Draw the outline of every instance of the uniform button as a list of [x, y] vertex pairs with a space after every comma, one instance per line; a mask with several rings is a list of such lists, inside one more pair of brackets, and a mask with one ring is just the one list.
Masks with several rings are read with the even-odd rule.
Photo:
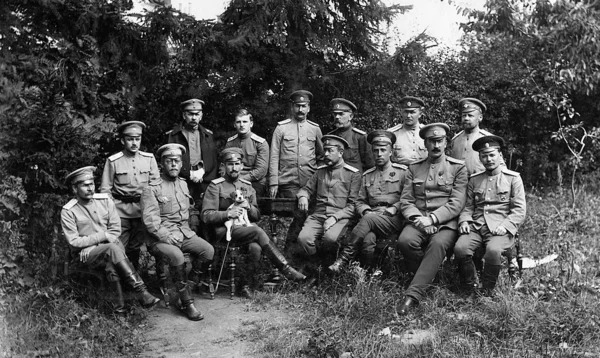
[[427, 190], [426, 193], [430, 193], [430, 190]]
[[491, 188], [488, 188], [488, 191], [491, 191]]
[[432, 200], [427, 200], [428, 203], [432, 202], [430, 201]]
[[430, 181], [432, 181], [432, 178], [427, 179]]
[[300, 157], [302, 157], [301, 153], [299, 156]]

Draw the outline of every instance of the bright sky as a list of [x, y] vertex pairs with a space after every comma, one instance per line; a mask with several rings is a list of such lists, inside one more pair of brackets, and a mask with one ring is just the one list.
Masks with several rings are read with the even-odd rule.
[[[389, 36], [396, 37], [395, 33], [399, 34], [398, 43], [403, 43], [424, 31], [431, 36], [436, 37], [441, 45], [454, 47], [460, 37], [459, 23], [466, 20], [458, 14], [455, 6], [482, 9], [486, 0], [382, 0], [387, 4], [413, 5], [413, 9], [403, 15], [398, 15], [396, 20], [390, 29]], [[225, 10], [229, 0], [170, 0], [174, 8], [193, 15], [199, 19], [209, 19], [214, 18]]]

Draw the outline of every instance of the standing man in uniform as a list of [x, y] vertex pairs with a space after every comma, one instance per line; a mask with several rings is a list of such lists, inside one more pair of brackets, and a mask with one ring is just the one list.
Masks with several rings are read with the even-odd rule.
[[401, 210], [403, 215], [409, 222], [402, 231], [398, 239], [398, 246], [405, 259], [407, 269], [415, 274], [406, 292], [406, 298], [400, 310], [403, 315], [424, 298], [448, 250], [452, 249], [457, 239], [458, 217], [465, 204], [468, 177], [464, 162], [445, 155], [449, 127], [443, 123], [433, 123], [423, 127], [418, 134], [424, 139], [428, 153], [428, 157], [409, 166], [408, 174], [401, 198]]
[[146, 126], [143, 122], [135, 121], [121, 123], [117, 128], [124, 149], [108, 158], [104, 167], [100, 192], [110, 194], [114, 200], [121, 222], [121, 232], [119, 238], [125, 248], [127, 256], [137, 270], [139, 270], [139, 261], [140, 249], [146, 240], [146, 231], [141, 218], [140, 200], [142, 191], [149, 181], [156, 180], [159, 176], [158, 166], [153, 154], [141, 151], [140, 149], [143, 131]]
[[486, 170], [479, 158], [479, 154], [472, 147], [476, 139], [493, 134], [480, 128], [479, 126], [483, 118], [483, 114], [487, 109], [486, 105], [480, 100], [473, 98], [464, 98], [459, 101], [459, 111], [461, 115], [461, 122], [463, 130], [457, 134], [452, 139], [452, 147], [451, 156], [464, 161], [469, 175]]
[[314, 213], [308, 216], [298, 237], [298, 242], [305, 256], [315, 255], [317, 251], [316, 240], [322, 240], [324, 244], [336, 244], [342, 230], [354, 216], [355, 204], [361, 184], [361, 175], [357, 169], [345, 163], [343, 159], [343, 151], [348, 148], [348, 144], [343, 138], [332, 135], [324, 135], [323, 140], [325, 165], [319, 166], [307, 184], [297, 193], [299, 210], [307, 212], [309, 201], [312, 197], [316, 198], [316, 208]]
[[419, 98], [410, 96], [405, 96], [400, 100], [401, 112], [403, 123], [397, 125], [389, 129], [396, 137], [396, 142], [394, 145], [394, 152], [392, 157], [392, 161], [401, 164], [408, 165], [426, 158], [428, 153], [423, 140], [418, 134], [423, 125], [419, 122], [423, 114], [424, 101]]
[[352, 121], [357, 108], [352, 102], [342, 98], [336, 98], [330, 101], [332, 114], [336, 129], [328, 134], [335, 135], [345, 139], [349, 144], [349, 148], [344, 151], [343, 159], [345, 163], [358, 169], [361, 173], [366, 170], [372, 168], [374, 165], [373, 155], [370, 146], [367, 142], [367, 136], [365, 132], [354, 127]]
[[206, 103], [202, 100], [193, 98], [185, 101], [180, 104], [183, 121], [176, 125], [174, 129], [168, 132], [168, 143], [176, 143], [182, 145], [186, 150], [184, 153], [182, 160], [181, 176], [186, 179], [190, 193], [194, 201], [194, 205], [190, 208], [190, 227], [196, 232], [198, 232], [200, 223], [199, 216], [199, 212], [195, 205], [201, 205], [201, 197], [211, 181], [217, 177], [218, 169], [216, 147], [213, 136], [213, 132], [205, 128], [199, 124], [203, 117], [203, 107]]
[[[251, 182], [240, 177], [245, 167], [243, 160], [244, 155], [241, 149], [236, 147], [224, 148], [221, 154], [220, 160], [225, 166], [225, 172], [224, 176], [213, 180], [209, 186], [205, 194], [202, 207], [202, 218], [205, 224], [213, 225], [217, 240], [224, 240], [226, 233], [225, 221], [236, 220], [246, 210], [250, 221], [255, 222], [260, 221], [260, 213], [257, 207], [256, 195]], [[250, 245], [249, 250], [253, 261], [259, 261], [263, 250], [275, 266], [280, 269], [287, 278], [293, 280], [302, 280], [306, 277], [290, 266], [284, 256], [270, 239], [263, 229], [256, 224], [249, 226], [233, 225], [231, 229], [231, 241], [234, 246]], [[232, 195], [239, 189], [244, 195], [245, 201], [242, 205], [230, 207], [234, 202]], [[247, 297], [252, 297], [248, 287], [243, 287], [242, 294]]]
[[234, 126], [238, 133], [228, 139], [225, 148], [236, 147], [241, 149], [243, 153], [243, 168], [239, 174], [241, 179], [251, 182], [257, 197], [263, 197], [265, 194], [266, 182], [266, 178], [269, 162], [269, 146], [266, 140], [252, 132], [253, 124], [253, 116], [245, 109], [241, 109], [236, 113]]
[[[204, 318], [194, 305], [185, 264], [184, 253], [189, 253], [192, 266], [190, 273], [190, 280], [198, 284], [203, 273], [207, 273], [214, 256], [214, 248], [207, 242], [192, 231], [188, 223], [191, 198], [185, 179], [179, 177], [182, 165], [185, 148], [178, 144], [167, 144], [160, 147], [157, 153], [163, 170], [161, 176], [156, 180], [152, 182], [143, 190], [141, 204], [143, 221], [151, 237], [148, 249], [156, 255], [162, 255], [170, 262], [170, 274], [178, 292], [182, 304], [181, 308], [185, 313], [188, 319], [196, 321]], [[161, 281], [163, 287], [167, 284]]]
[[397, 138], [391, 132], [382, 130], [376, 130], [368, 134], [367, 139], [372, 148], [376, 166], [364, 172], [356, 205], [356, 215], [360, 216], [360, 220], [354, 228], [347, 243], [345, 243], [337, 260], [328, 268], [335, 273], [340, 272], [354, 256], [357, 252], [361, 252], [361, 261], [366, 268], [371, 268], [375, 267], [374, 258], [377, 236], [384, 237], [397, 237], [403, 226], [403, 219], [400, 209], [400, 199], [406, 178], [407, 166], [391, 162], [392, 148]]
[[[299, 190], [304, 187], [317, 168], [317, 159], [323, 156], [322, 133], [319, 125], [307, 119], [310, 108], [310, 102], [314, 96], [309, 91], [299, 90], [292, 93], [289, 98], [291, 105], [292, 117], [279, 122], [273, 134], [269, 164], [269, 193], [271, 198], [295, 198]], [[294, 243], [306, 217], [305, 213], [296, 211], [292, 222], [289, 227], [286, 239], [286, 252], [290, 249], [292, 244]]]
[[459, 271], [461, 282], [468, 293], [472, 293], [476, 286], [476, 272], [472, 257], [475, 250], [481, 246], [485, 246], [485, 264], [482, 276], [482, 285], [485, 292], [490, 293], [494, 288], [501, 269], [501, 256], [503, 252], [513, 246], [515, 236], [526, 215], [526, 204], [524, 186], [519, 173], [507, 169], [503, 164], [502, 154], [501, 150], [504, 146], [504, 141], [501, 137], [493, 136], [485, 136], [475, 140], [472, 146], [473, 150], [478, 152], [481, 161], [485, 167], [485, 171], [473, 174], [468, 183], [466, 204], [459, 217], [459, 230], [460, 236], [454, 249], [455, 256], [459, 263]]
[[67, 175], [66, 182], [70, 185], [76, 197], [63, 206], [61, 213], [61, 226], [72, 253], [79, 256], [80, 261], [92, 268], [103, 268], [110, 284], [116, 295], [114, 313], [123, 315], [126, 311], [121, 283], [122, 279], [137, 292], [140, 303], [145, 307], [152, 307], [161, 300], [149, 294], [143, 281], [125, 254], [125, 250], [119, 238], [121, 231], [121, 221], [116, 207], [109, 195], [105, 193], [95, 194], [94, 174], [96, 167], [88, 166], [76, 170]]

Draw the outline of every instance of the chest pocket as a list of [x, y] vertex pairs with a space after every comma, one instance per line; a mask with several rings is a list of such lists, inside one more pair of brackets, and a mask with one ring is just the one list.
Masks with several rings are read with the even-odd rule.
[[485, 200], [484, 189], [482, 188], [477, 188], [479, 189], [475, 189], [473, 193], [474, 197], [474, 199], [473, 199], [475, 203], [480, 204], [484, 202]]
[[420, 179], [414, 179], [412, 183], [413, 188], [413, 192], [417, 195], [423, 196], [425, 192], [425, 184], [424, 180]]
[[118, 184], [123, 185], [132, 183], [131, 182], [130, 173], [127, 171], [117, 171], [115, 174], [115, 183]]
[[392, 194], [398, 193], [398, 195], [401, 191], [401, 183], [400, 179], [398, 176], [386, 179], [386, 187], [387, 193]]
[[497, 200], [504, 203], [504, 202], [508, 202], [510, 199], [510, 187], [502, 185], [498, 188], [497, 193]]
[[282, 147], [287, 151], [291, 151], [295, 152], [296, 150], [297, 144], [297, 140], [296, 136], [290, 135], [284, 135], [282, 143]]
[[162, 196], [157, 196], [156, 198], [158, 202], [161, 214], [170, 214], [173, 210], [173, 205], [172, 200], [166, 197]]
[[256, 151], [248, 151], [244, 159], [244, 161], [248, 167], [254, 167], [255, 163], [256, 163], [257, 153]]
[[448, 174], [444, 174], [437, 177], [437, 181], [438, 189], [442, 192], [449, 194], [452, 192], [453, 182], [454, 184], [454, 178], [452, 175]]

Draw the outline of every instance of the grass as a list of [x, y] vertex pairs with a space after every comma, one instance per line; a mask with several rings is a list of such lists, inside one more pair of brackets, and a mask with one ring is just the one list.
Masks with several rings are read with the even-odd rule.
[[[557, 192], [544, 194], [528, 193], [528, 217], [520, 232], [524, 255], [540, 258], [552, 253], [560, 254], [558, 259], [548, 264], [523, 271], [523, 282], [516, 289], [504, 270], [494, 297], [471, 300], [456, 293], [457, 277], [453, 274], [441, 281], [445, 284], [434, 286], [428, 298], [412, 313], [405, 317], [397, 316], [396, 305], [402, 302], [405, 283], [395, 271], [384, 279], [369, 277], [356, 265], [340, 277], [326, 277], [318, 290], [304, 292], [294, 287], [288, 287], [273, 295], [260, 295], [252, 301], [255, 308], [274, 307], [290, 311], [290, 320], [283, 322], [251, 322], [239, 333], [255, 343], [255, 355], [262, 357], [341, 357], [368, 357], [600, 357], [600, 231], [600, 198], [592, 192], [578, 192], [578, 208], [571, 208], [568, 194]], [[405, 334], [428, 332], [433, 338], [418, 344], [406, 344]], [[379, 332], [386, 327], [390, 329], [391, 336], [380, 336]]]

